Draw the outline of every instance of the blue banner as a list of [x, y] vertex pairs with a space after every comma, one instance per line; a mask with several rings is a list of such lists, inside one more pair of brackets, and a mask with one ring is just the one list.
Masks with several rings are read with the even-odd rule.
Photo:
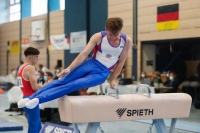
[[46, 122], [43, 127], [41, 131], [39, 132], [42, 133], [74, 133], [74, 129], [70, 127], [60, 125], [47, 122]]

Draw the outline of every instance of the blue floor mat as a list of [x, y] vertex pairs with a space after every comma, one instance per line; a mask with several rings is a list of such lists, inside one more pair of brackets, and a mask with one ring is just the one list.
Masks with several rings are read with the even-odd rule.
[[3, 131], [10, 131], [23, 130], [23, 126], [21, 126], [19, 125], [8, 121], [0, 118], [0, 132]]

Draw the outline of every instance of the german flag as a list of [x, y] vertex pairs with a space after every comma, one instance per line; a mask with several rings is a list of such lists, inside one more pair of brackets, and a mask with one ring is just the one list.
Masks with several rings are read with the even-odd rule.
[[157, 30], [160, 31], [165, 30], [169, 30], [178, 29], [179, 25], [179, 4], [172, 4], [174, 5], [161, 6], [157, 8]]

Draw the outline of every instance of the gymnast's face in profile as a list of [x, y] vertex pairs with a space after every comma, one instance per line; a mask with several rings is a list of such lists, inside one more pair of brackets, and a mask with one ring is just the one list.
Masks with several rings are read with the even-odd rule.
[[29, 55], [29, 58], [33, 66], [34, 65], [38, 62], [38, 55]]

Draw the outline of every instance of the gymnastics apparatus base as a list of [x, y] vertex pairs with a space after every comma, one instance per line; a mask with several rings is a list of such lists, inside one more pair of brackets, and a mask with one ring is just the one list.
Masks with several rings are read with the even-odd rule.
[[[58, 104], [61, 121], [68, 122], [72, 123], [74, 128], [74, 133], [80, 133], [77, 123], [88, 123], [85, 133], [96, 133], [99, 126], [100, 126], [100, 122], [117, 121], [124, 121], [152, 119], [155, 127], [158, 133], [173, 133], [176, 124], [177, 118], [188, 117], [190, 112], [191, 105], [192, 99], [188, 94], [182, 93], [168, 93], [152, 94], [149, 85], [139, 84], [136, 89], [137, 94], [139, 88], [143, 88], [148, 89], [148, 95], [135, 94], [131, 94], [119, 95], [119, 91], [115, 86], [116, 95], [108, 95], [106, 86], [106, 95], [92, 96], [65, 96], [58, 99]], [[171, 125], [169, 131], [167, 129], [164, 122], [164, 118], [172, 118]]]

